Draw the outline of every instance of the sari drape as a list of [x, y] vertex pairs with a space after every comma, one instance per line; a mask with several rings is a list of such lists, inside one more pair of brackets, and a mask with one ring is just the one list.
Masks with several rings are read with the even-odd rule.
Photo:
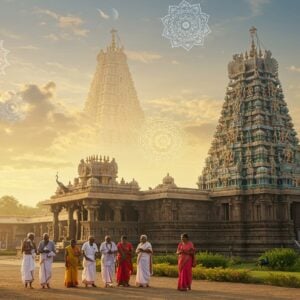
[[67, 264], [65, 272], [65, 286], [68, 287], [73, 287], [78, 285], [78, 270], [79, 260], [79, 256], [75, 256], [79, 254], [80, 254], [80, 250], [76, 245], [73, 249], [70, 245], [65, 248], [66, 252], [66, 264]]
[[130, 279], [130, 275], [131, 275], [133, 270], [132, 261], [132, 252], [133, 248], [131, 243], [126, 243], [125, 245], [122, 243], [120, 241], [117, 245], [118, 250], [117, 259], [117, 270], [116, 279], [118, 284], [120, 285], [124, 284], [128, 284]]
[[[137, 262], [137, 269], [136, 280], [136, 284], [140, 286], [147, 286], [149, 285], [150, 277], [152, 274], [152, 253], [140, 252], [138, 253]], [[144, 242], [146, 243], [140, 243], [138, 246], [136, 252], [139, 249], [147, 250], [151, 250], [152, 252], [152, 247], [150, 243], [148, 242]]]
[[191, 289], [192, 279], [192, 273], [193, 261], [195, 253], [195, 249], [193, 243], [189, 241], [185, 244], [181, 242], [182, 243], [179, 243], [177, 251], [183, 251], [183, 253], [179, 254], [178, 257], [178, 289], [181, 290], [186, 290]]

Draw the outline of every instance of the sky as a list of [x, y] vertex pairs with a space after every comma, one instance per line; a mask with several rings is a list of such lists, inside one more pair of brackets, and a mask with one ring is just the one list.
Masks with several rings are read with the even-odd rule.
[[[196, 188], [197, 177], [201, 174], [205, 159], [219, 118], [228, 80], [227, 65], [233, 54], [243, 52], [249, 48], [250, 39], [249, 28], [255, 25], [263, 47], [270, 50], [279, 63], [279, 75], [287, 103], [297, 132], [300, 132], [300, 40], [299, 36], [300, 20], [298, 13], [300, 9], [300, 0], [189, 0], [191, 4], [201, 3], [201, 11], [209, 15], [208, 25], [211, 31], [205, 39], [203, 46], [196, 46], [188, 51], [182, 48], [172, 48], [169, 40], [162, 36], [163, 26], [161, 19], [168, 14], [169, 5], [178, 5], [181, 0], [43, 0], [0, 0], [0, 40], [8, 51], [7, 58], [9, 65], [5, 69], [5, 74], [0, 74], [0, 102], [5, 102], [13, 95], [22, 97], [30, 107], [29, 113], [16, 122], [0, 121], [0, 195], [14, 195], [22, 204], [33, 205], [52, 196], [56, 190], [55, 175], [59, 172], [60, 180], [66, 183], [77, 175], [77, 166], [81, 158], [95, 153], [114, 156], [119, 166], [119, 180], [122, 176], [129, 181], [134, 177], [143, 189], [157, 186], [169, 171], [178, 186]], [[95, 70], [97, 54], [110, 43], [112, 27], [116, 29], [126, 52], [131, 73], [141, 106], [148, 118], [159, 118], [175, 124], [176, 129], [174, 134], [179, 141], [169, 152], [167, 156], [161, 156], [157, 153], [134, 155], [127, 149], [104, 149], [93, 133], [93, 126], [82, 125], [80, 114], [83, 109]]]

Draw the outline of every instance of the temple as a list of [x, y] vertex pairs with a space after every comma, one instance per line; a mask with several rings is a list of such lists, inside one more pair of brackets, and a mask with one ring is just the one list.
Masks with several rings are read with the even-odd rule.
[[144, 115], [139, 102], [132, 78], [128, 67], [126, 55], [118, 37], [117, 32], [114, 28], [111, 32], [112, 36], [111, 44], [107, 47], [106, 51], [101, 50], [97, 57], [97, 65], [85, 106], [85, 111], [91, 123], [96, 125], [99, 129], [99, 138], [101, 142], [110, 145], [132, 142], [136, 140], [139, 133], [138, 130], [141, 126], [144, 119]]
[[[177, 186], [173, 177], [168, 174], [164, 177], [162, 183], [146, 191], [141, 191], [136, 180], [126, 182], [122, 177], [119, 181], [117, 161], [106, 156], [93, 155], [81, 160], [78, 166], [78, 176], [66, 186], [57, 179], [58, 187], [56, 193], [44, 203], [51, 208], [53, 218], [51, 222], [47, 219], [44, 223], [54, 241], [68, 240], [74, 238], [81, 242], [86, 240], [89, 235], [94, 235], [99, 243], [107, 233], [115, 240], [125, 233], [135, 245], [140, 234], [146, 233], [156, 252], [174, 252], [181, 232], [188, 232], [198, 249], [245, 257], [255, 257], [267, 249], [278, 247], [293, 247], [295, 240], [300, 240], [300, 151], [299, 142], [284, 98], [282, 89], [278, 76], [278, 63], [268, 50], [262, 52], [255, 28], [251, 28], [250, 32], [252, 40], [250, 50], [242, 54], [236, 54], [228, 66], [229, 81], [221, 114], [202, 174], [198, 180], [198, 188], [182, 188]], [[101, 65], [106, 60], [106, 56], [114, 55], [124, 57], [121, 49], [116, 46], [113, 34], [113, 41], [106, 54], [101, 51], [100, 56]], [[101, 97], [96, 93], [90, 99], [89, 103], [94, 105]], [[38, 225], [32, 221], [26, 221], [26, 228], [33, 228]], [[93, 117], [97, 118], [102, 114], [95, 109]], [[97, 69], [102, 75], [94, 79], [95, 83], [104, 74]]]

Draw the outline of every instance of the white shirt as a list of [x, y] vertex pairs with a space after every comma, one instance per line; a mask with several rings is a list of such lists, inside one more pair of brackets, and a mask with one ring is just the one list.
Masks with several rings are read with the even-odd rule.
[[113, 242], [109, 243], [105, 242], [103, 242], [100, 247], [100, 251], [102, 255], [101, 257], [101, 261], [105, 266], [109, 266], [114, 264], [115, 262], [115, 255], [117, 254], [113, 253], [109, 254], [108, 252], [110, 251], [114, 252], [117, 251], [117, 247], [115, 243]]
[[88, 241], [84, 243], [82, 247], [82, 251], [84, 251], [84, 253], [86, 256], [94, 261], [95, 259], [95, 253], [98, 252], [99, 252], [96, 243], [93, 243], [93, 245], [90, 245], [89, 241]]

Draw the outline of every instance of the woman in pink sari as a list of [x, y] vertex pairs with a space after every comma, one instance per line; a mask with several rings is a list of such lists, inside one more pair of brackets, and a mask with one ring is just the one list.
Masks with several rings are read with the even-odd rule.
[[188, 234], [185, 233], [181, 235], [181, 241], [178, 245], [177, 252], [176, 252], [178, 256], [178, 272], [179, 276], [178, 279], [178, 290], [182, 291], [186, 291], [191, 289], [192, 277], [192, 269], [194, 260], [195, 250], [193, 243], [189, 241], [189, 239]]

